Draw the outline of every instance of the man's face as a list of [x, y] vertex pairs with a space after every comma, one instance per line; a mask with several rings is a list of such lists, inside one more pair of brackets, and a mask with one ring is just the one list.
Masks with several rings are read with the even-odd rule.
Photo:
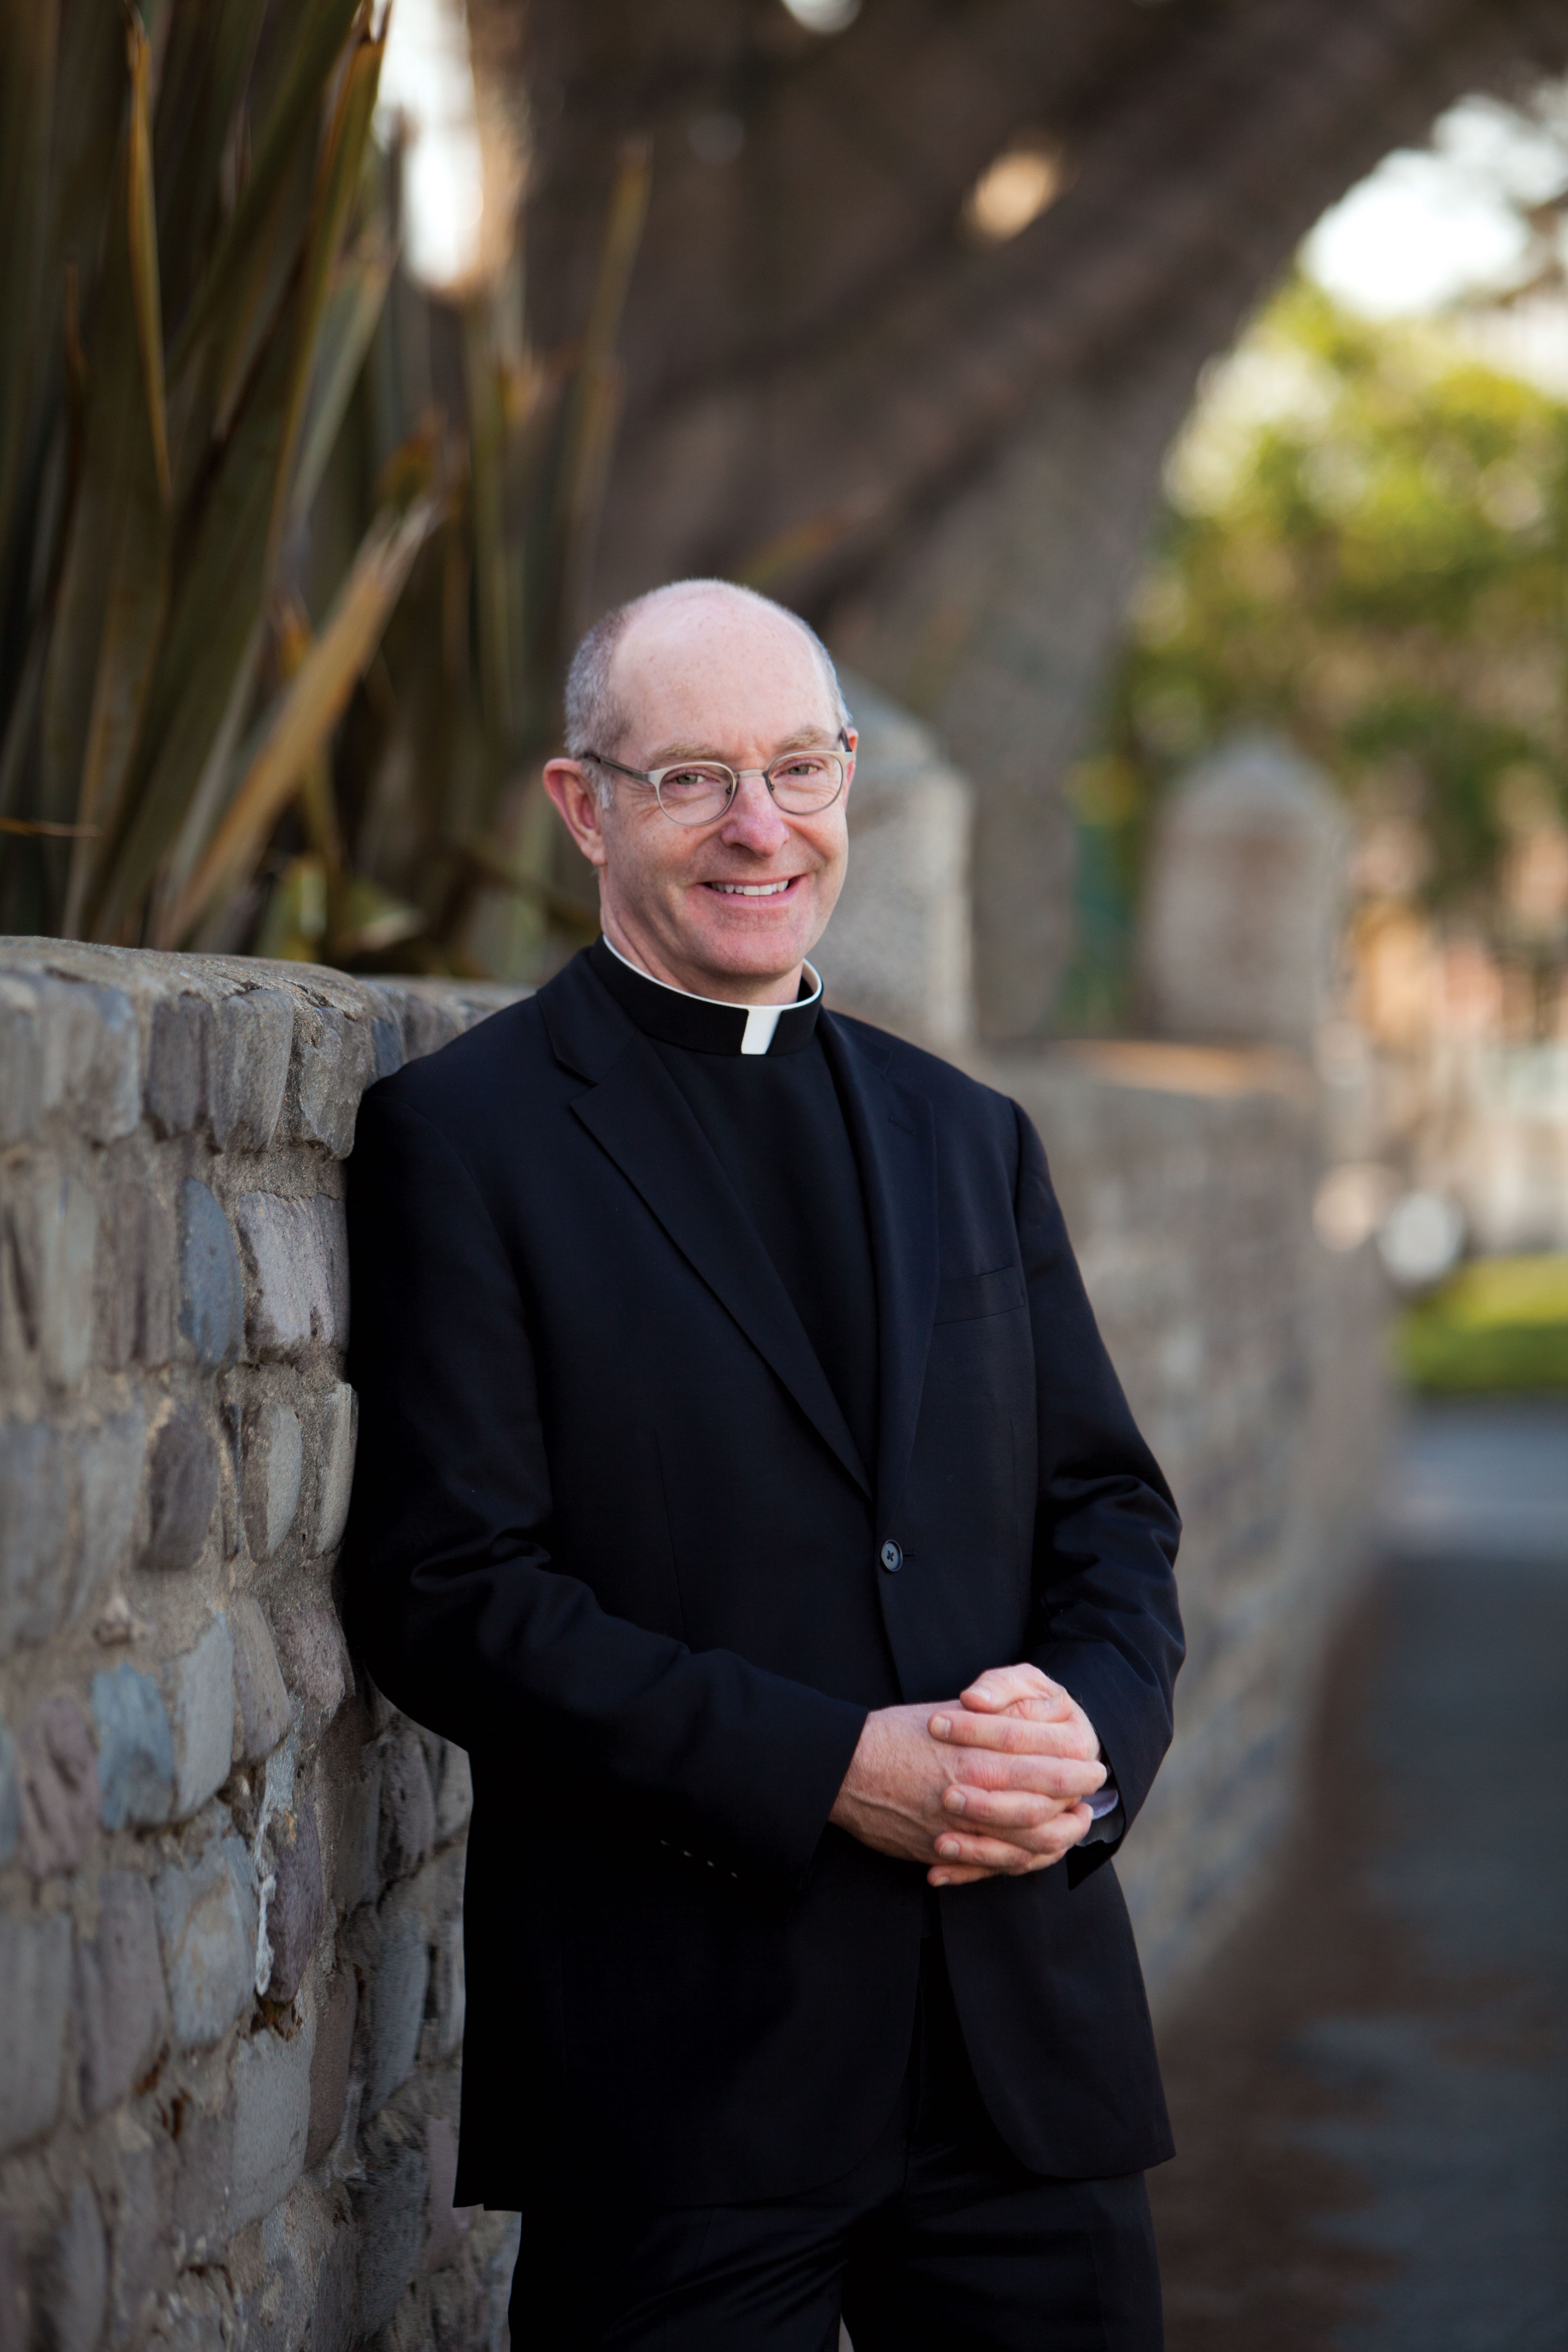
[[[777, 1003], [794, 998], [803, 960], [825, 929], [843, 883], [847, 856], [845, 793], [828, 809], [803, 817], [780, 811], [759, 775], [747, 775], [724, 817], [704, 825], [682, 826], [665, 816], [651, 789], [616, 775], [608, 807], [593, 801], [594, 775], [568, 761], [554, 761], [545, 780], [578, 845], [599, 868], [603, 920], [611, 941], [657, 977], [699, 993], [746, 1003]], [[669, 600], [634, 619], [616, 652], [611, 691], [627, 723], [619, 744], [596, 746], [629, 768], [647, 772], [700, 757], [721, 761], [734, 770], [758, 771], [793, 749], [837, 747], [837, 722], [826, 680], [809, 642], [785, 620], [717, 594]]]

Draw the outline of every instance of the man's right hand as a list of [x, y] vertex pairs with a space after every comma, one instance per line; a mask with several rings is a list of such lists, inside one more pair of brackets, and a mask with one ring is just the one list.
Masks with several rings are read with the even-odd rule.
[[[1050, 1866], [1082, 1838], [1091, 1821], [1085, 1800], [1104, 1783], [1104, 1764], [1063, 1755], [1053, 1726], [1013, 1718], [1005, 1748], [974, 1748], [944, 1744], [932, 1735], [932, 1723], [963, 1715], [962, 1700], [947, 1705], [900, 1706], [870, 1713], [829, 1819], [877, 1851], [923, 1864], [932, 1885], [962, 1884], [993, 1875], [1019, 1874]], [[952, 1843], [960, 1817], [984, 1811], [984, 1838], [967, 1837], [963, 1862], [945, 1858], [936, 1842]]]

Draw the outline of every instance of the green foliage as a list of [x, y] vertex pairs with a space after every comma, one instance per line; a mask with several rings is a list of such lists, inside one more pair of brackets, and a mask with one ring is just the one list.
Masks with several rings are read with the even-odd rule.
[[1261, 724], [1281, 728], [1338, 778], [1368, 823], [1393, 821], [1409, 835], [1410, 891], [1500, 937], [1507, 932], [1500, 881], [1517, 806], [1562, 811], [1568, 796], [1568, 406], [1470, 358], [1432, 329], [1372, 324], [1348, 315], [1307, 282], [1294, 281], [1278, 298], [1205, 402], [1173, 461], [1172, 488], [1111, 689], [1093, 793], [1101, 803], [1113, 770], [1121, 864], [1133, 869], [1147, 817], [1169, 777], [1234, 729]]
[[1568, 1390], [1568, 1255], [1482, 1260], [1462, 1267], [1432, 1296], [1406, 1311], [1397, 1333], [1398, 1356], [1405, 1376], [1418, 1390], [1445, 1392]]
[[589, 326], [575, 350], [542, 361], [527, 349], [514, 277], [454, 308], [430, 302], [395, 271], [395, 174], [369, 140], [382, 52], [367, 0], [148, 0], [145, 18], [116, 0], [0, 0], [0, 927], [167, 946], [193, 943], [429, 970], [523, 969], [548, 949], [552, 923], [581, 919], [550, 886], [550, 849], [528, 769], [552, 729], [563, 652], [574, 629], [619, 394], [613, 339], [644, 209], [646, 160], [624, 163]]

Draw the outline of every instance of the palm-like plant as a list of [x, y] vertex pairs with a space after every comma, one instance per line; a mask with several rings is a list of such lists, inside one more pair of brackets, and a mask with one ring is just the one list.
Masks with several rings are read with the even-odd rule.
[[[0, 919], [8, 928], [150, 944], [243, 946], [348, 963], [523, 971], [574, 909], [553, 890], [528, 764], [551, 728], [563, 647], [575, 625], [617, 400], [614, 335], [642, 215], [647, 163], [629, 156], [616, 185], [596, 299], [580, 346], [547, 362], [527, 350], [510, 279], [446, 307], [422, 297], [395, 268], [395, 176], [369, 138], [384, 35], [365, 0], [165, 0], [144, 18], [118, 0], [0, 0]], [[407, 362], [435, 352], [437, 396]]]

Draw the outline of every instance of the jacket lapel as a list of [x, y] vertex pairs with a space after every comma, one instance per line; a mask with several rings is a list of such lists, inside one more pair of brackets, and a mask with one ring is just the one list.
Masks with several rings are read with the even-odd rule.
[[871, 1485], [841, 1408], [773, 1263], [683, 1097], [651, 1047], [627, 1021], [622, 1047], [597, 1084], [571, 1105], [576, 1117], [626, 1178], [670, 1238], [758, 1350], [847, 1470], [868, 1495]]
[[938, 1231], [935, 1141], [930, 1104], [889, 1078], [881, 1064], [843, 1023], [825, 1012], [819, 1028], [845, 1109], [864, 1188], [875, 1268], [878, 1301], [880, 1381], [877, 1496], [879, 1529], [887, 1532], [899, 1507], [909, 1470], [934, 1318], [938, 1279]]

